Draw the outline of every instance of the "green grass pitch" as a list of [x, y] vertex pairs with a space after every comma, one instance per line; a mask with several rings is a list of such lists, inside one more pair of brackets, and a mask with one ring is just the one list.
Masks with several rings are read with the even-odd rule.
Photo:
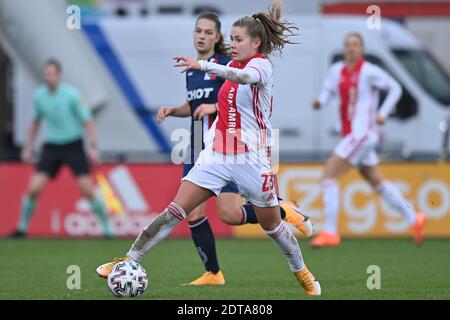
[[[333, 249], [310, 249], [305, 240], [300, 242], [307, 265], [321, 282], [323, 295], [319, 299], [450, 299], [450, 240], [427, 240], [422, 247], [416, 248], [410, 239], [355, 239], [343, 241], [340, 247]], [[193, 279], [203, 273], [202, 264], [190, 239], [164, 241], [141, 261], [149, 275], [149, 287], [143, 296], [135, 299], [284, 299], [317, 299], [305, 296], [289, 269], [285, 260], [271, 240], [234, 240], [228, 239], [216, 240], [221, 266], [227, 282], [224, 287], [186, 287], [180, 285]], [[124, 255], [133, 240], [63, 240], [25, 239], [21, 240], [0, 240], [1, 269], [0, 282], [0, 299], [116, 299], [109, 291], [104, 280], [95, 274], [95, 267], [113, 257]], [[69, 290], [65, 284], [69, 276], [66, 272], [68, 265], [78, 265], [81, 270], [81, 289]], [[367, 267], [375, 264], [381, 268], [381, 289], [368, 290], [367, 285]]]

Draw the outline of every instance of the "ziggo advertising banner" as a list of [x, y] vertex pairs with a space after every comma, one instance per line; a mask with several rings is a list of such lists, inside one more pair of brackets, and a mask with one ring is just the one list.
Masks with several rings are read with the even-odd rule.
[[[173, 199], [179, 184], [182, 170], [180, 166], [172, 165], [132, 165], [123, 166], [103, 165], [102, 170], [95, 173], [98, 196], [103, 199], [108, 209], [111, 220], [119, 236], [136, 236]], [[385, 177], [397, 185], [407, 198], [417, 209], [426, 213], [430, 218], [427, 227], [427, 234], [432, 237], [450, 237], [450, 165], [426, 164], [389, 164], [381, 167]], [[74, 179], [68, 169], [64, 168], [56, 179], [49, 184], [40, 197], [38, 208], [31, 221], [29, 233], [34, 236], [101, 236], [101, 229], [87, 202], [81, 197]], [[384, 237], [403, 236], [409, 235], [409, 228], [404, 219], [391, 208], [384, 203], [359, 176], [355, 170], [340, 180], [341, 198], [339, 220], [339, 229], [344, 236]], [[292, 164], [281, 164], [278, 176], [278, 181], [281, 197], [299, 201], [301, 209], [312, 218], [316, 230], [320, 230], [323, 219], [323, 209], [321, 197], [320, 179], [323, 167], [319, 165]], [[29, 176], [34, 171], [32, 166], [21, 164], [0, 164], [0, 236], [10, 233], [17, 224], [20, 208], [20, 199], [27, 185]], [[221, 222], [216, 213], [215, 200], [209, 200], [207, 207], [207, 214], [215, 234], [219, 236], [258, 237], [263, 235], [258, 225], [231, 227]], [[184, 221], [173, 231], [172, 236], [178, 237], [191, 236], [187, 225]]]
[[[407, 199], [418, 211], [422, 211], [428, 215], [429, 219], [426, 229], [428, 237], [450, 237], [450, 165], [438, 164], [386, 164], [381, 166], [381, 170], [385, 178], [396, 184]], [[338, 229], [343, 236], [386, 237], [405, 236], [410, 235], [410, 229], [405, 219], [383, 201], [359, 175], [355, 169], [340, 180], [340, 208], [338, 224]], [[316, 231], [321, 230], [324, 219], [320, 181], [323, 167], [316, 165], [286, 165], [281, 164], [279, 169], [278, 180], [281, 197], [285, 199], [297, 200], [303, 212], [311, 217]], [[235, 235], [245, 237], [261, 236], [261, 229], [257, 226], [243, 226], [235, 229]]]

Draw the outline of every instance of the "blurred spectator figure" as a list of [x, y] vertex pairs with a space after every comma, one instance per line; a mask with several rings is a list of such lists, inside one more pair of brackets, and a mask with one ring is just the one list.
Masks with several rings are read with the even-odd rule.
[[[34, 98], [33, 116], [26, 142], [21, 154], [22, 161], [30, 161], [33, 151], [33, 143], [42, 122], [46, 124], [45, 141], [35, 171], [32, 175], [22, 201], [21, 213], [17, 229], [10, 237], [24, 237], [27, 232], [30, 220], [36, 208], [39, 195], [49, 180], [55, 178], [62, 165], [67, 165], [76, 177], [81, 192], [90, 202], [92, 211], [96, 214], [103, 226], [105, 236], [112, 237], [113, 233], [104, 208], [102, 202], [95, 197], [93, 180], [90, 174], [90, 164], [98, 164], [100, 159], [97, 147], [94, 126], [90, 109], [84, 105], [78, 91], [73, 87], [61, 81], [62, 67], [56, 59], [49, 59], [44, 66], [43, 79], [44, 83], [36, 90]], [[88, 153], [84, 151], [83, 140], [84, 132], [86, 133], [88, 144]]]

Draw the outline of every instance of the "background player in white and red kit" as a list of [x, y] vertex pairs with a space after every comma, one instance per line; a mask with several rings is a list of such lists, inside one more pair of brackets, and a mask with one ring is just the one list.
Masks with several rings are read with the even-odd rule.
[[292, 43], [287, 37], [294, 29], [290, 23], [281, 20], [281, 3], [275, 0], [271, 5], [269, 13], [258, 13], [238, 19], [233, 25], [231, 32], [231, 51], [233, 59], [228, 66], [184, 56], [178, 56], [176, 67], [184, 67], [183, 72], [190, 70], [201, 70], [226, 79], [218, 94], [218, 115], [215, 121], [213, 142], [202, 151], [195, 165], [183, 180], [173, 202], [146, 228], [142, 231], [125, 257], [100, 266], [96, 271], [103, 276], [107, 275], [114, 264], [123, 259], [140, 261], [145, 254], [171, 232], [173, 228], [197, 207], [213, 195], [219, 195], [222, 188], [230, 182], [234, 182], [238, 186], [241, 193], [245, 194], [253, 206], [260, 224], [267, 235], [273, 239], [287, 259], [291, 270], [307, 295], [320, 295], [321, 291], [320, 285], [305, 265], [297, 240], [281, 218], [275, 178], [270, 159], [271, 137], [272, 131], [270, 121], [273, 82], [272, 65], [267, 55], [274, 51], [282, 51], [285, 44]]
[[[417, 246], [423, 241], [426, 218], [425, 214], [415, 211], [393, 184], [384, 179], [378, 167], [379, 160], [375, 150], [379, 137], [377, 126], [383, 124], [401, 96], [401, 87], [394, 79], [379, 67], [369, 62], [364, 60], [364, 45], [362, 37], [355, 32], [346, 36], [344, 46], [344, 61], [340, 61], [332, 65], [326, 77], [323, 89], [318, 98], [313, 103], [313, 107], [317, 109], [327, 104], [333, 96], [339, 96], [341, 104], [340, 111], [342, 138], [336, 147], [333, 155], [329, 158], [325, 167], [322, 181], [323, 195], [323, 201], [325, 209], [325, 221], [324, 230], [311, 241], [312, 247], [331, 247], [339, 245], [340, 239], [337, 229], [337, 217], [339, 209], [339, 190], [337, 180], [353, 167], [357, 168], [360, 173], [383, 199], [405, 217], [411, 226]], [[388, 90], [388, 95], [378, 110], [380, 90]]]

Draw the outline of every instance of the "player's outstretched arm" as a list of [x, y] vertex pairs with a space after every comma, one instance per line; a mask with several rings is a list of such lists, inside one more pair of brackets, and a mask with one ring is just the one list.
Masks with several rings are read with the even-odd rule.
[[157, 116], [157, 121], [158, 123], [162, 123], [165, 119], [165, 118], [170, 116], [177, 117], [188, 117], [191, 115], [190, 108], [188, 101], [187, 100], [184, 104], [178, 107], [171, 107], [163, 106], [159, 109], [156, 118]]
[[246, 67], [242, 69], [235, 68], [203, 60], [198, 61], [191, 57], [185, 56], [178, 56], [174, 58], [178, 63], [173, 66], [178, 67], [185, 67], [181, 72], [185, 72], [188, 70], [199, 70], [210, 73], [231, 81], [236, 82], [240, 84], [252, 84], [257, 83], [261, 81], [261, 77], [259, 72], [254, 68], [250, 67]]
[[201, 70], [209, 73], [214, 74], [225, 79], [242, 84], [253, 84], [257, 83], [261, 81], [261, 76], [257, 69], [250, 67], [246, 67], [242, 69], [227, 66], [203, 60], [200, 60], [199, 63], [201, 67]]

